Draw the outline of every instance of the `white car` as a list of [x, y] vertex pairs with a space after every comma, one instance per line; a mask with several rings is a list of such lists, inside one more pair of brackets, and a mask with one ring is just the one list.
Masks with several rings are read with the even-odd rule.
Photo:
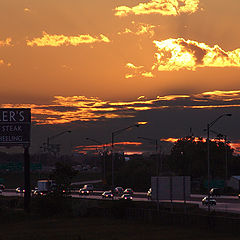
[[79, 195], [89, 195], [90, 193], [90, 191], [85, 188], [81, 188], [79, 191]]
[[16, 188], [16, 192], [19, 193], [24, 193], [25, 191], [26, 190], [21, 187], [17, 187], [19, 188]]
[[211, 197], [205, 196], [202, 200], [202, 205], [216, 205], [216, 200], [215, 199]]

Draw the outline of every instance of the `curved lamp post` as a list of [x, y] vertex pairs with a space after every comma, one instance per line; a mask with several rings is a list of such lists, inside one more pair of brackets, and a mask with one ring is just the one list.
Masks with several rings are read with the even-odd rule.
[[47, 138], [46, 149], [49, 155], [50, 154], [51, 154], [52, 151], [55, 155], [57, 153], [53, 150], [55, 149], [51, 149], [53, 148], [51, 147], [55, 145], [50, 144], [50, 140], [52, 140], [66, 133], [70, 133], [73, 131], [69, 130], [64, 130], [66, 131], [63, 131], [55, 135], [51, 136]]
[[111, 143], [112, 149], [112, 191], [114, 191], [114, 160], [115, 162], [114, 155], [114, 144], [115, 136], [119, 135], [120, 134], [125, 131], [134, 127], [139, 127], [141, 124], [138, 123], [138, 124], [131, 125], [125, 128], [120, 129], [112, 132], [111, 136], [112, 144]]
[[[228, 114], [224, 114], [220, 115], [220, 116], [210, 123], [207, 124], [207, 161], [208, 169], [207, 173], [208, 177], [208, 203], [210, 199], [210, 149], [209, 136], [210, 128], [221, 118], [225, 116], [228, 116], [229, 117], [233, 115], [229, 113]], [[208, 204], [208, 211], [210, 214], [210, 204]]]

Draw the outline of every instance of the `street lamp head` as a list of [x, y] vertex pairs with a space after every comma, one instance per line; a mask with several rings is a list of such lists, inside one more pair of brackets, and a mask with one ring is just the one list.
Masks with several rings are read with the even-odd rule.
[[137, 122], [136, 126], [137, 125], [145, 125], [149, 122]]

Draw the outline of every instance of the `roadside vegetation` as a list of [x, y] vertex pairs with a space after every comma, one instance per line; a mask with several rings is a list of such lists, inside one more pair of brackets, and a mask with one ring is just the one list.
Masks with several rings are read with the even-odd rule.
[[236, 240], [240, 238], [230, 233], [226, 234], [213, 231], [208, 231], [195, 227], [167, 226], [163, 226], [155, 224], [149, 224], [133, 221], [126, 221], [121, 219], [117, 219], [93, 217], [62, 217], [58, 218], [54, 217], [46, 218], [37, 218], [33, 216], [25, 216], [21, 213], [17, 213], [20, 215], [17, 220], [1, 223], [0, 239], [3, 240], [68, 240], [120, 240], [124, 239], [133, 240], [161, 240], [159, 239], [177, 240], [181, 239], [188, 240], [203, 240], [201, 239], [210, 240]]

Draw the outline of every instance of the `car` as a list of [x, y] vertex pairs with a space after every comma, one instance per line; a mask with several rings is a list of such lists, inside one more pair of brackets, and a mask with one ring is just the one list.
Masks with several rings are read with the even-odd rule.
[[79, 191], [79, 195], [89, 195], [90, 193], [90, 191], [85, 188], [81, 188]]
[[238, 194], [238, 198], [240, 199], [240, 194]]
[[219, 188], [212, 188], [210, 191], [210, 195], [213, 196], [220, 196], [221, 194], [221, 189]]
[[123, 193], [126, 194], [134, 195], [133, 194], [133, 190], [130, 188], [126, 188]]
[[25, 191], [26, 190], [22, 187], [17, 187], [16, 190], [17, 193], [24, 193]]
[[120, 198], [120, 200], [124, 200], [131, 201], [133, 199], [131, 195], [129, 194], [123, 194]]
[[86, 186], [85, 184], [83, 188], [89, 191], [89, 192], [93, 192], [94, 188], [92, 184], [86, 184]]
[[202, 200], [202, 205], [216, 205], [216, 200], [212, 197], [205, 196]]
[[121, 196], [123, 194], [124, 190], [122, 187], [116, 187], [114, 190], [114, 194], [119, 195], [117, 196]]
[[5, 186], [2, 184], [0, 184], [0, 190], [3, 191], [5, 190]]
[[35, 190], [34, 189], [33, 196], [45, 196], [50, 192], [45, 191], [41, 191]]
[[147, 196], [148, 200], [152, 199], [152, 189], [150, 187], [147, 193]]
[[113, 197], [114, 197], [112, 192], [110, 191], [106, 191], [102, 193], [102, 198], [109, 198], [113, 199]]

